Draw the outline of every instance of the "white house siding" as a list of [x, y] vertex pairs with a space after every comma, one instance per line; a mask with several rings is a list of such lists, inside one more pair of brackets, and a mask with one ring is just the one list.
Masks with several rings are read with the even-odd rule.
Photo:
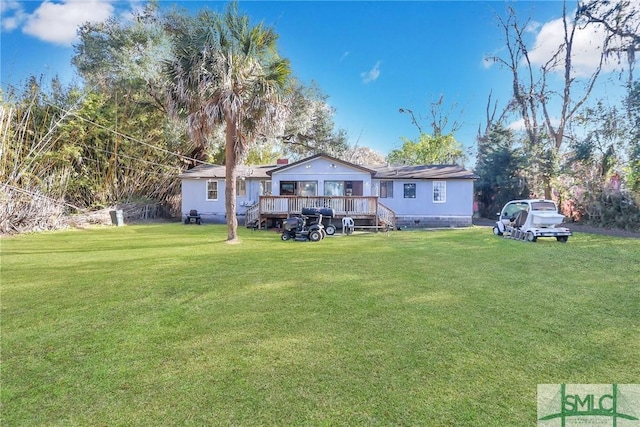
[[317, 196], [324, 196], [324, 181], [363, 181], [363, 196], [371, 196], [371, 173], [353, 168], [347, 166], [339, 162], [333, 162], [324, 158], [316, 158], [309, 161], [294, 165], [284, 170], [272, 172], [272, 187], [273, 195], [279, 195], [281, 181], [313, 181], [317, 182]]
[[[393, 180], [393, 198], [379, 198], [380, 202], [396, 213], [396, 225], [400, 227], [462, 227], [472, 225], [473, 207], [473, 180], [415, 180], [406, 179], [402, 180]], [[433, 203], [433, 181], [446, 181], [446, 201], [442, 203]], [[408, 183], [416, 183], [416, 198], [404, 198], [404, 186]], [[380, 179], [373, 181], [374, 194], [379, 194]]]
[[[204, 222], [222, 223], [226, 222], [225, 217], [226, 212], [225, 201], [225, 191], [226, 187], [224, 178], [210, 178], [218, 182], [218, 200], [207, 200], [207, 183], [210, 179], [204, 178], [200, 179], [182, 179], [182, 211], [183, 215], [187, 215], [191, 210], [196, 209], [201, 216]], [[260, 179], [245, 179], [246, 185], [246, 196], [237, 196], [236, 201], [236, 210], [238, 215], [243, 216], [250, 205], [256, 203], [258, 199], [260, 188]]]
[[[473, 214], [473, 194], [474, 180], [478, 177], [471, 172], [453, 165], [380, 166], [362, 167], [325, 155], [314, 155], [307, 159], [284, 166], [277, 165], [265, 166], [239, 166], [238, 175], [246, 184], [246, 196], [237, 196], [237, 212], [239, 216], [244, 215], [248, 207], [259, 200], [260, 192], [260, 181], [271, 181], [271, 195], [280, 196], [280, 182], [285, 181], [316, 181], [316, 196], [325, 196], [325, 182], [330, 181], [347, 181], [362, 182], [362, 196], [380, 196], [380, 181], [391, 181], [393, 185], [393, 198], [380, 198], [379, 202], [394, 211], [396, 215], [396, 224], [401, 227], [458, 227], [471, 225]], [[202, 165], [180, 175], [182, 182], [182, 211], [185, 216], [193, 209], [197, 210], [206, 222], [225, 222], [225, 170], [223, 166], [209, 165]], [[433, 203], [433, 182], [446, 182], [446, 199], [444, 203]], [[217, 180], [218, 184], [218, 200], [207, 200], [207, 183], [209, 179]], [[416, 198], [404, 198], [404, 183], [416, 184]]]

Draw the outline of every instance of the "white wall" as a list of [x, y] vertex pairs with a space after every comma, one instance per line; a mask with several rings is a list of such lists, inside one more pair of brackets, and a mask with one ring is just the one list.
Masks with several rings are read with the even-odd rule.
[[[380, 198], [379, 202], [395, 211], [398, 216], [473, 216], [473, 180], [444, 180], [446, 183], [446, 203], [433, 203], [433, 181], [410, 180], [406, 180], [393, 180], [393, 198]], [[404, 198], [404, 183], [416, 183], [416, 198]], [[373, 185], [374, 195], [379, 194], [379, 190], [380, 180], [374, 180]]]
[[[393, 198], [379, 198], [381, 203], [395, 211], [398, 217], [416, 218], [425, 217], [473, 217], [473, 193], [474, 181], [458, 179], [446, 180], [446, 203], [433, 203], [433, 181], [399, 179], [393, 180]], [[363, 181], [363, 196], [378, 196], [380, 180], [372, 180], [369, 172], [354, 168], [323, 158], [315, 158], [272, 174], [272, 195], [279, 195], [280, 181], [317, 181], [317, 196], [324, 196], [324, 181]], [[182, 215], [188, 214], [191, 209], [196, 209], [206, 219], [224, 222], [225, 208], [224, 200], [225, 190], [225, 178], [217, 178], [218, 186], [218, 200], [212, 201], [206, 200], [207, 192], [207, 178], [199, 179], [182, 179]], [[237, 196], [237, 214], [244, 214], [250, 202], [256, 203], [259, 199], [259, 179], [246, 177], [246, 197]], [[404, 183], [416, 183], [416, 198], [404, 198]]]
[[317, 188], [318, 196], [324, 195], [324, 181], [363, 181], [363, 196], [371, 196], [371, 173], [357, 169], [351, 168], [341, 163], [336, 163], [324, 158], [315, 158], [305, 162], [292, 166], [282, 171], [277, 171], [272, 174], [272, 187], [274, 195], [279, 195], [281, 181], [313, 181], [317, 182]]
[[[195, 209], [206, 219], [208, 219], [224, 221], [225, 211], [225, 189], [226, 187], [224, 178], [214, 178], [218, 183], [218, 200], [207, 200], [207, 185], [208, 179], [203, 178], [199, 179], [182, 179], [182, 212], [183, 216], [189, 213], [190, 210]], [[246, 179], [246, 196], [237, 196], [236, 201], [236, 210], [238, 215], [243, 215], [249, 205], [257, 202], [260, 189], [259, 183], [260, 179]]]

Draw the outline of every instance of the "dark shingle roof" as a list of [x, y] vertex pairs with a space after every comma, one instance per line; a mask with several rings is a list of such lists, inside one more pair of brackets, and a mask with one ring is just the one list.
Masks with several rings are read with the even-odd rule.
[[[225, 178], [226, 174], [226, 166], [212, 165], [208, 165], [200, 165], [192, 169], [185, 171], [179, 175], [179, 178], [184, 179], [207, 178]], [[276, 165], [267, 165], [253, 166], [237, 165], [237, 177], [247, 177], [262, 178], [269, 179], [267, 172], [277, 167]]]
[[435, 179], [478, 179], [479, 177], [471, 171], [457, 165], [402, 165], [398, 166], [370, 166], [375, 172], [373, 177], [377, 179]]
[[[388, 165], [366, 166], [357, 165], [325, 155], [315, 155], [299, 161], [284, 165], [237, 166], [237, 176], [269, 179], [272, 173], [277, 170], [283, 170], [289, 167], [320, 157], [325, 157], [352, 167], [371, 173], [372, 178], [377, 179], [479, 179], [477, 175], [471, 171], [456, 165], [408, 165], [392, 166]], [[200, 165], [179, 175], [180, 179], [215, 178], [224, 178], [226, 173], [226, 166], [208, 165]]]

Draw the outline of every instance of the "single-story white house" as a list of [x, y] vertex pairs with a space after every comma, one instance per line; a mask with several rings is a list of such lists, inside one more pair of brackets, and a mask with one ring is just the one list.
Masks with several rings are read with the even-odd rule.
[[[471, 225], [474, 212], [474, 181], [479, 177], [471, 171], [456, 165], [376, 166], [361, 166], [323, 154], [318, 154], [291, 163], [280, 159], [276, 165], [255, 166], [241, 165], [237, 167], [237, 215], [244, 219], [247, 226], [270, 227], [278, 226], [282, 219], [300, 213], [303, 207], [325, 207], [334, 209], [336, 220], [346, 216], [353, 218], [359, 227], [463, 227]], [[204, 222], [225, 222], [225, 166], [201, 165], [181, 174], [183, 218], [196, 209]]]

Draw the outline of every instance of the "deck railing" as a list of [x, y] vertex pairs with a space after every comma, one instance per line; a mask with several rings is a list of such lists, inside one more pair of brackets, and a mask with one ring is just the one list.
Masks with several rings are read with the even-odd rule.
[[353, 216], [364, 215], [376, 215], [377, 211], [377, 197], [364, 197], [336, 196], [332, 197], [324, 196], [309, 197], [291, 196], [260, 196], [259, 205], [260, 214], [300, 214], [303, 208], [332, 208], [336, 215], [342, 216], [349, 215]]
[[395, 228], [395, 212], [381, 203], [378, 203], [378, 212], [377, 214], [378, 220], [391, 228]]
[[260, 218], [259, 203], [256, 203], [256, 204], [247, 208], [245, 214], [245, 225], [248, 226], [253, 224], [257, 224]]
[[387, 207], [379, 203], [378, 197], [370, 196], [317, 196], [313, 197], [287, 196], [260, 196], [259, 203], [246, 209], [245, 218], [247, 224], [257, 223], [262, 215], [299, 215], [303, 208], [333, 208], [335, 216], [370, 217], [377, 218], [378, 222], [391, 226], [395, 226], [395, 213]]

